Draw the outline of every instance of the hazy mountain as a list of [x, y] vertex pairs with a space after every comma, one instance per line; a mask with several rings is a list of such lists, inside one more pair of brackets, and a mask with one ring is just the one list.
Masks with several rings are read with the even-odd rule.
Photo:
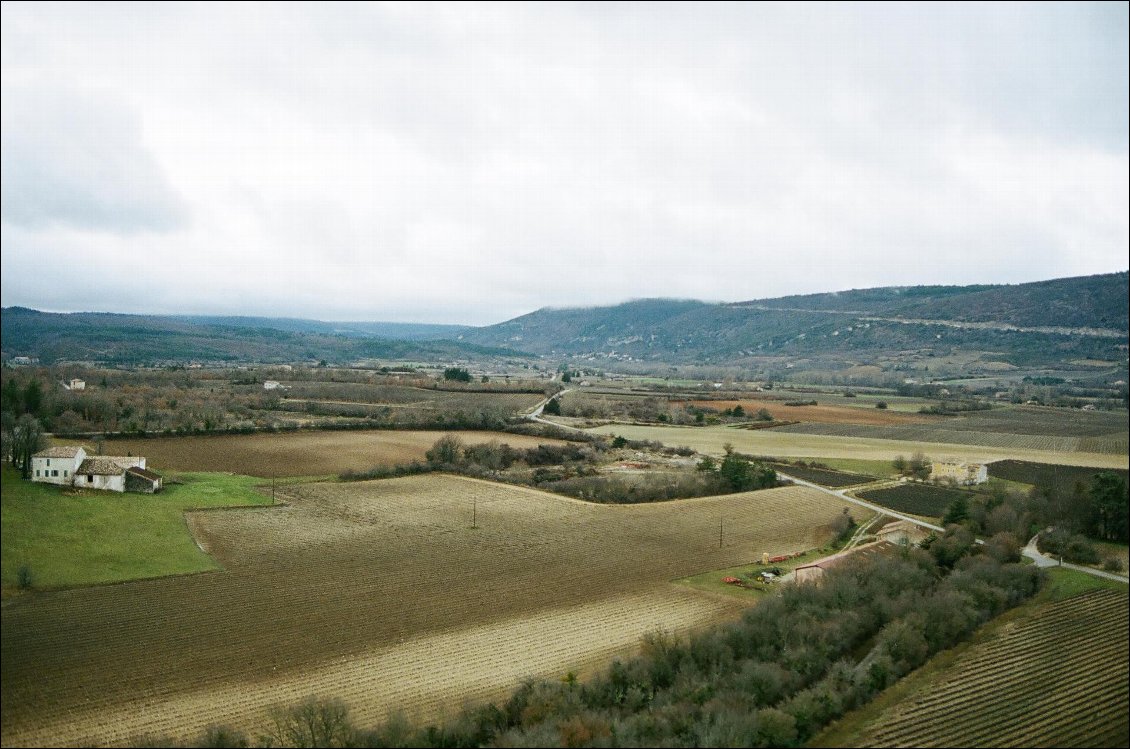
[[201, 325], [211, 325], [228, 327], [272, 329], [300, 333], [310, 333], [370, 338], [374, 337], [398, 340], [437, 340], [457, 338], [469, 326], [392, 322], [343, 321], [325, 321], [296, 318], [282, 318], [243, 316], [170, 316], [170, 319]]
[[155, 316], [100, 313], [53, 314], [15, 307], [2, 310], [2, 341], [4, 354], [38, 356], [44, 364], [63, 359], [126, 363], [142, 363], [195, 360], [280, 362], [323, 359], [344, 363], [367, 358], [434, 360], [528, 354], [679, 363], [734, 364], [770, 357], [822, 358], [839, 363], [863, 362], [897, 352], [922, 352], [930, 357], [958, 352], [990, 352], [995, 360], [1020, 365], [1041, 366], [1086, 359], [1127, 363], [1128, 272], [1013, 285], [887, 287], [721, 304], [689, 300], [644, 299], [608, 307], [545, 309], [483, 328], [372, 322], [328, 322], [288, 318]]
[[[288, 319], [150, 316], [107, 313], [49, 313], [13, 306], [0, 311], [0, 338], [5, 356], [33, 356], [45, 364], [61, 360], [86, 360], [117, 364], [146, 364], [197, 361], [220, 362], [285, 362], [326, 360], [335, 363], [348, 363], [363, 359], [419, 359], [428, 361], [523, 355], [474, 344], [447, 340], [422, 340], [448, 329], [457, 332], [460, 326], [407, 325], [384, 323], [358, 324], [346, 334], [334, 323]], [[376, 336], [378, 330], [401, 332], [399, 339]]]
[[606, 357], [679, 362], [724, 363], [757, 357], [839, 355], [856, 360], [885, 352], [924, 349], [945, 351], [972, 350], [999, 352], [1001, 361], [1027, 364], [1094, 358], [1125, 362], [1128, 321], [1128, 273], [1118, 273], [1014, 285], [888, 287], [722, 304], [654, 299], [635, 301], [610, 307], [559, 309], [547, 308], [495, 325], [465, 332], [463, 339], [486, 345], [519, 349], [541, 354]]

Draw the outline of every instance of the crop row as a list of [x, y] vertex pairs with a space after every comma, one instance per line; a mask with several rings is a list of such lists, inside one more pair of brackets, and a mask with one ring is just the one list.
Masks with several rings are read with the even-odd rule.
[[864, 740], [871, 746], [911, 745], [927, 746], [1013, 745], [1018, 746], [1063, 745], [1068, 742], [1085, 745], [1097, 737], [1127, 735], [1126, 695], [1128, 688], [1127, 666], [1130, 661], [1130, 643], [1126, 635], [1129, 618], [1125, 592], [1094, 591], [1054, 605], [1002, 635], [967, 651], [954, 666], [919, 698], [897, 706], [893, 716]]
[[827, 487], [838, 488], [869, 483], [875, 481], [877, 477], [823, 468], [819, 468], [782, 463], [772, 463], [772, 468], [789, 475]]
[[888, 488], [859, 492], [859, 496], [866, 500], [897, 511], [923, 516], [936, 517], [942, 516], [953, 501], [961, 497], [969, 497], [969, 492], [924, 484], [909, 483]]

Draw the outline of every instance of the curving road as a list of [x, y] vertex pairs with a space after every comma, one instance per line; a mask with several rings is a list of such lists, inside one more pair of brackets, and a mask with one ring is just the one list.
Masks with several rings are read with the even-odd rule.
[[[779, 472], [778, 475], [800, 485], [816, 489], [832, 495], [846, 501], [885, 515], [908, 521], [920, 527], [944, 533], [944, 527], [923, 521], [917, 518], [859, 499], [848, 494], [846, 490], [835, 490]], [[1130, 584], [1129, 577], [1070, 563], [1066, 563], [1040, 552], [1036, 545], [1037, 535], [1031, 539], [1022, 551], [1023, 556], [1030, 558], [1037, 567], [1060, 566], [1095, 576]], [[977, 539], [977, 543], [984, 544], [983, 539]]]

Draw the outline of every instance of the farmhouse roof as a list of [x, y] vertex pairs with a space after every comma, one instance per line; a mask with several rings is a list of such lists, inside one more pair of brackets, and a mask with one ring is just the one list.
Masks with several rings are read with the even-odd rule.
[[78, 446], [59, 446], [48, 448], [34, 454], [33, 457], [56, 458], [72, 458], [76, 457], [82, 448]]
[[84, 460], [76, 471], [76, 474], [87, 475], [120, 475], [124, 473], [126, 469], [112, 459], [104, 457], [93, 457]]
[[150, 481], [157, 481], [162, 477], [158, 474], [148, 470], [136, 467], [131, 467], [126, 470], [127, 473], [138, 476]]

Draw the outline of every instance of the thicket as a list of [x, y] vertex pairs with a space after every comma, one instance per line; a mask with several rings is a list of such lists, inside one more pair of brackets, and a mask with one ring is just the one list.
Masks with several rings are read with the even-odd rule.
[[726, 455], [719, 464], [710, 457], [700, 462], [698, 471], [654, 471], [626, 476], [607, 475], [597, 469], [610, 449], [625, 448], [650, 451], [669, 456], [691, 456], [695, 451], [686, 447], [665, 447], [659, 442], [599, 438], [584, 443], [548, 444], [522, 449], [494, 440], [484, 444], [467, 445], [455, 434], [441, 436], [426, 453], [426, 462], [415, 462], [390, 467], [380, 466], [361, 472], [349, 470], [339, 475], [343, 481], [387, 478], [439, 471], [449, 472], [539, 488], [548, 491], [598, 503], [640, 503], [723, 494], [780, 486], [773, 467], [734, 452], [727, 444]]
[[[452, 722], [417, 727], [400, 716], [369, 730], [359, 729], [348, 720], [339, 701], [324, 702], [325, 721], [315, 702], [276, 714], [276, 729], [260, 740], [265, 745], [474, 747], [479, 746], [801, 746], [831, 721], [866, 702], [939, 651], [962, 641], [983, 623], [1036, 593], [1043, 576], [1035, 567], [997, 562], [952, 528], [927, 551], [906, 548], [895, 556], [864, 559], [828, 572], [820, 585], [792, 585], [747, 611], [739, 621], [687, 638], [660, 631], [645, 637], [639, 657], [617, 660], [601, 675], [583, 683], [571, 674], [560, 680], [525, 680], [505, 702], [466, 707]], [[954, 560], [938, 550], [944, 540], [964, 552]], [[293, 729], [294, 725], [334, 728], [318, 734]], [[234, 731], [213, 728], [212, 734], [232, 739]]]

